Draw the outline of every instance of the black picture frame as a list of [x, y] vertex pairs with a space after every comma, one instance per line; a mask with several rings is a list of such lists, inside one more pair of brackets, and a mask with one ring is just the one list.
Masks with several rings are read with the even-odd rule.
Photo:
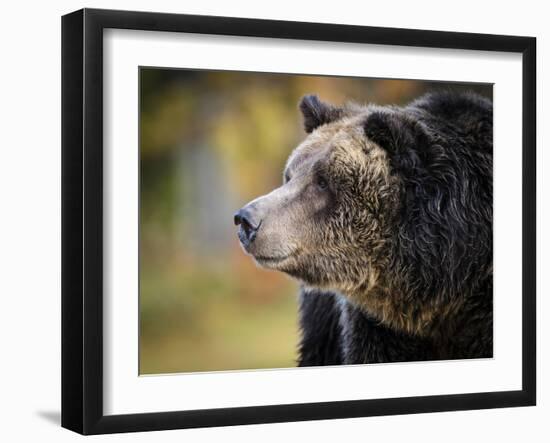
[[[295, 421], [523, 406], [536, 405], [536, 94], [536, 38], [402, 29], [157, 13], [83, 9], [64, 16], [62, 20], [62, 426], [83, 434], [92, 434]], [[309, 40], [508, 52], [522, 54], [523, 77], [522, 120], [523, 195], [522, 274], [522, 390], [512, 391], [313, 403], [117, 415], [103, 415], [103, 168], [103, 30], [107, 28]]]

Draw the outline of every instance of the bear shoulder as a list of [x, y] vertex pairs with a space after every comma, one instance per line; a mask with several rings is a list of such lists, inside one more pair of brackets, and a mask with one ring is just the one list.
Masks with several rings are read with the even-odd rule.
[[420, 119], [426, 121], [431, 125], [441, 130], [445, 131], [444, 126], [450, 125], [457, 129], [462, 133], [472, 135], [477, 139], [492, 138], [492, 133], [493, 109], [491, 100], [476, 93], [472, 92], [458, 92], [446, 90], [429, 93], [414, 101], [405, 108], [405, 111], [413, 115], [421, 116]]
[[477, 117], [485, 115], [488, 117], [492, 117], [492, 102], [487, 98], [473, 92], [457, 92], [445, 90], [429, 93], [424, 95], [410, 104], [408, 108], [414, 108], [421, 109], [441, 118], [448, 119], [454, 119], [459, 116], [472, 115]]

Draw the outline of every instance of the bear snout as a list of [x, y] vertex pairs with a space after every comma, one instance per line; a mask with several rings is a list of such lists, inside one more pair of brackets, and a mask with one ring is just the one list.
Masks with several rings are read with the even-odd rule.
[[234, 214], [234, 224], [239, 227], [238, 237], [241, 242], [245, 247], [249, 246], [253, 242], [256, 237], [257, 232], [261, 224], [261, 220], [258, 220], [253, 214], [249, 207], [245, 206], [238, 211]]

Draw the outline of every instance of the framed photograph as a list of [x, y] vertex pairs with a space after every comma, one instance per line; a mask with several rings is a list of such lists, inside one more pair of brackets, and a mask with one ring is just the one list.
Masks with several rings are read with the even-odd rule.
[[62, 426], [83, 434], [93, 434], [536, 405], [536, 331], [535, 38], [200, 16], [84, 9], [62, 17]]

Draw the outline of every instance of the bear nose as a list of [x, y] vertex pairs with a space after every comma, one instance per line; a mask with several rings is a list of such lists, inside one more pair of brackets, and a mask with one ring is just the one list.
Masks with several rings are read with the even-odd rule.
[[261, 222], [255, 222], [249, 210], [246, 207], [241, 209], [234, 214], [234, 222], [236, 226], [240, 225], [242, 233], [244, 236], [244, 240], [249, 243], [253, 242], [256, 236], [256, 234], [260, 226]]

